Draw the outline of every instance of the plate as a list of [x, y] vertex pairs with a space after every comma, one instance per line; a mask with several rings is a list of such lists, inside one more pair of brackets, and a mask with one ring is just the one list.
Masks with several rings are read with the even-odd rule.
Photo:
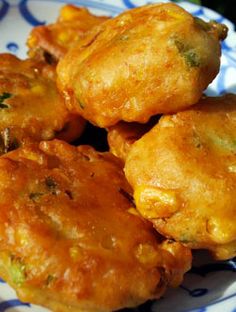
[[[186, 274], [183, 284], [177, 289], [172, 289], [167, 292], [164, 297], [157, 301], [147, 303], [136, 309], [127, 309], [123, 311], [149, 312], [236, 312], [236, 258], [229, 261], [214, 262], [203, 252], [195, 252], [193, 267], [190, 272]], [[32, 27], [46, 23], [53, 22], [57, 17], [60, 7], [65, 3], [73, 3], [79, 6], [87, 6], [94, 14], [115, 16], [124, 10], [137, 6], [160, 1], [135, 0], [74, 0], [69, 1], [63, 0], [0, 0], [0, 52], [11, 52], [22, 58], [26, 57], [26, 48], [25, 44], [27, 35]], [[236, 35], [233, 24], [222, 16], [212, 10], [183, 1], [177, 3], [194, 15], [206, 20], [214, 20], [226, 24], [229, 29], [229, 34], [226, 40], [222, 44], [222, 56], [220, 73], [206, 91], [207, 95], [218, 95], [228, 92], [232, 92], [236, 93]], [[42, 312], [47, 310], [41, 307], [29, 304], [23, 304], [17, 298], [14, 291], [7, 284], [0, 280], [0, 312], [7, 311], [24, 312]]]

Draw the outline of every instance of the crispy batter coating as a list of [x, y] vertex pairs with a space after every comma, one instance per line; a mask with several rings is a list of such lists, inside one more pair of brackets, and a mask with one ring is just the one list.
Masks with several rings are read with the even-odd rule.
[[191, 254], [189, 249], [172, 241], [163, 241], [157, 236], [150, 223], [142, 219], [133, 212], [130, 187], [125, 179], [120, 161], [109, 153], [99, 153], [89, 146], [73, 147], [64, 142], [55, 140], [40, 143], [39, 147], [30, 146], [8, 153], [0, 158], [0, 276], [15, 288], [20, 299], [45, 306], [55, 311], [110, 311], [124, 307], [135, 306], [149, 299], [159, 297], [168, 285], [177, 286], [181, 281], [184, 272], [190, 268]]
[[[74, 117], [68, 111], [61, 96], [57, 90], [55, 82], [55, 70], [50, 66], [38, 61], [32, 60], [21, 60], [14, 56], [9, 54], [1, 54], [0, 57], [0, 154], [4, 153], [17, 147], [20, 145], [33, 140], [38, 141], [52, 139], [59, 132], [63, 129], [63, 138], [69, 140], [79, 136], [83, 130], [85, 122], [80, 116]], [[75, 123], [75, 117], [77, 119], [76, 126], [72, 129], [71, 125]]]
[[221, 49], [220, 48], [220, 40], [226, 36], [227, 30], [225, 26], [213, 22], [207, 23], [191, 15], [175, 4], [167, 3], [165, 4], [152, 4], [127, 11], [115, 18], [107, 21], [98, 26], [87, 36], [73, 47], [59, 63], [58, 68], [58, 85], [65, 95], [68, 107], [75, 110], [86, 119], [101, 127], [109, 127], [121, 120], [131, 122], [147, 122], [151, 116], [161, 113], [175, 112], [194, 104], [199, 100], [203, 91], [214, 78], [219, 70]]
[[31, 32], [27, 41], [27, 44], [29, 48], [29, 52], [28, 53], [30, 57], [45, 60], [50, 63], [56, 63], [59, 59], [63, 57], [70, 47], [77, 41], [84, 37], [85, 33], [97, 25], [108, 19], [108, 17], [102, 16], [97, 16], [90, 13], [86, 8], [78, 7], [71, 5], [66, 5], [61, 8], [57, 21], [53, 24], [41, 26], [34, 27]]
[[140, 213], [146, 218], [152, 221], [156, 229], [167, 237], [171, 237], [192, 248], [200, 248], [209, 249], [217, 259], [226, 259], [236, 256], [236, 199], [235, 195], [236, 177], [236, 96], [231, 94], [222, 97], [210, 98], [204, 98], [193, 108], [176, 114], [162, 117], [155, 127], [134, 144], [128, 155], [125, 169], [128, 180], [135, 189], [135, 202]]
[[83, 132], [85, 128], [86, 122], [82, 117], [76, 114], [71, 114], [69, 113], [67, 118], [67, 122], [65, 123], [63, 128], [58, 132], [56, 133], [55, 137], [58, 139], [63, 140], [67, 142], [72, 142], [79, 138]]
[[107, 138], [109, 146], [110, 152], [117, 157], [125, 161], [126, 157], [134, 142], [139, 139], [147, 132], [153, 127], [159, 118], [160, 117], [155, 117], [147, 123], [146, 124], [134, 123], [119, 122], [119, 123], [107, 129], [108, 133]]

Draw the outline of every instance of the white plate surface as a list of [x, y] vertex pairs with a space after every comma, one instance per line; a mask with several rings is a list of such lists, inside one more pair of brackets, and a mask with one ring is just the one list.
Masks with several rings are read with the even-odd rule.
[[[156, 302], [148, 303], [133, 311], [152, 312], [223, 312], [236, 312], [236, 258], [226, 262], [220, 262], [214, 263], [203, 253], [197, 253], [193, 269], [187, 274], [183, 283], [178, 289], [168, 291], [164, 298]], [[93, 13], [101, 15], [116, 15], [126, 9], [145, 4], [159, 1], [135, 0], [77, 0], [72, 1], [60, 0], [0, 0], [0, 52], [12, 52], [22, 58], [26, 57], [26, 50], [25, 41], [30, 30], [33, 26], [54, 21], [62, 4], [67, 3], [73, 3], [79, 6], [87, 6]], [[232, 92], [236, 93], [236, 35], [233, 24], [222, 16], [217, 13], [205, 8], [189, 3], [183, 1], [178, 3], [191, 13], [205, 20], [215, 20], [226, 24], [229, 29], [229, 33], [228, 37], [222, 45], [222, 60], [220, 73], [207, 90], [208, 95], [216, 95], [228, 92]], [[6, 311], [33, 312], [42, 312], [47, 310], [40, 307], [19, 302], [14, 292], [7, 284], [0, 280], [0, 312]]]

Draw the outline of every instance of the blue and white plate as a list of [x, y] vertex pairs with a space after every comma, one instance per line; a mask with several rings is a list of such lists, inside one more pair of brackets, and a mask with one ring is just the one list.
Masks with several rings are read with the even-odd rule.
[[[226, 262], [213, 262], [207, 257], [205, 253], [198, 252], [195, 256], [195, 262], [191, 271], [187, 274], [183, 283], [178, 289], [173, 289], [168, 291], [163, 298], [155, 302], [149, 302], [137, 309], [128, 311], [158, 312], [236, 312], [236, 258]], [[38, 25], [54, 21], [58, 14], [60, 6], [65, 3], [73, 3], [79, 6], [86, 6], [94, 13], [100, 15], [109, 15], [113, 16], [118, 14], [124, 10], [148, 3], [161, 1], [133, 0], [72, 0], [68, 1], [64, 0], [0, 0], [0, 52], [12, 52], [22, 58], [26, 56], [26, 48], [25, 44], [27, 35], [32, 27]], [[232, 92], [236, 93], [236, 35], [233, 24], [222, 16], [211, 10], [184, 1], [178, 3], [184, 8], [194, 15], [206, 20], [214, 20], [226, 24], [229, 29], [229, 33], [228, 38], [222, 43], [222, 63], [220, 73], [207, 90], [208, 95], [216, 95], [228, 92]], [[33, 312], [42, 312], [47, 310], [40, 307], [28, 304], [24, 304], [18, 301], [14, 291], [7, 284], [0, 280], [0, 312], [6, 311]]]

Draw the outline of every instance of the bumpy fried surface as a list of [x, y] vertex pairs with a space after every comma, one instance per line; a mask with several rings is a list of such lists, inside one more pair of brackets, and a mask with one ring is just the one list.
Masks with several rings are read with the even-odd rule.
[[107, 136], [110, 152], [117, 157], [125, 161], [126, 157], [134, 142], [139, 139], [147, 132], [152, 128], [159, 118], [155, 118], [151, 120], [146, 124], [118, 122], [119, 123], [109, 128], [108, 129], [108, 134]]
[[[61, 96], [57, 90], [55, 82], [55, 72], [53, 68], [41, 62], [30, 60], [23, 61], [10, 54], [1, 54], [0, 57], [0, 154], [1, 154], [13, 149], [26, 142], [34, 140], [36, 141], [52, 139], [59, 132], [63, 129], [63, 138], [68, 140], [79, 136], [84, 127], [84, 121], [81, 117], [73, 117], [68, 111]], [[70, 125], [73, 123], [75, 118], [77, 119], [76, 126], [72, 130]]]
[[54, 63], [64, 56], [67, 51], [74, 43], [82, 38], [90, 29], [108, 19], [108, 17], [102, 16], [96, 16], [90, 13], [86, 8], [82, 8], [71, 5], [66, 5], [61, 8], [57, 22], [53, 24], [42, 26], [38, 26], [33, 28], [31, 32], [27, 41], [27, 44], [29, 48], [29, 56], [35, 58], [40, 59], [44, 59], [50, 63]]
[[107, 21], [97, 27], [87, 36], [72, 48], [59, 63], [58, 69], [59, 87], [66, 95], [68, 107], [73, 108], [86, 119], [101, 127], [109, 127], [121, 120], [131, 122], [147, 122], [150, 116], [163, 113], [175, 112], [196, 103], [201, 96], [202, 92], [218, 73], [221, 53], [219, 40], [225, 38], [227, 30], [225, 26], [214, 23], [206, 23], [199, 19], [194, 17], [173, 3], [148, 5], [127, 11], [115, 18]]
[[179, 284], [185, 271], [189, 269], [191, 258], [190, 250], [178, 243], [167, 241], [162, 242], [154, 233], [151, 225], [132, 212], [132, 204], [129, 186], [125, 179], [120, 161], [109, 153], [99, 153], [87, 146], [73, 147], [61, 141], [40, 142], [39, 148], [31, 146], [16, 150], [1, 157], [0, 164], [0, 276], [16, 289], [18, 295], [21, 300], [43, 305], [55, 311], [111, 311], [127, 306], [134, 306], [150, 298], [160, 297], [167, 285], [175, 286]]
[[83, 132], [85, 128], [86, 122], [82, 117], [76, 114], [70, 114], [69, 112], [67, 119], [66, 123], [65, 123], [63, 128], [58, 132], [55, 135], [56, 138], [68, 142], [72, 142], [79, 138], [80, 136]]
[[128, 180], [134, 188], [137, 208], [144, 217], [152, 221], [157, 230], [168, 237], [173, 238], [192, 248], [202, 248], [209, 249], [217, 259], [226, 259], [236, 255], [236, 199], [235, 195], [236, 175], [236, 95], [228, 95], [223, 97], [202, 99], [199, 104], [190, 109], [175, 115], [162, 117], [157, 126], [135, 143], [128, 155], [125, 169]]

